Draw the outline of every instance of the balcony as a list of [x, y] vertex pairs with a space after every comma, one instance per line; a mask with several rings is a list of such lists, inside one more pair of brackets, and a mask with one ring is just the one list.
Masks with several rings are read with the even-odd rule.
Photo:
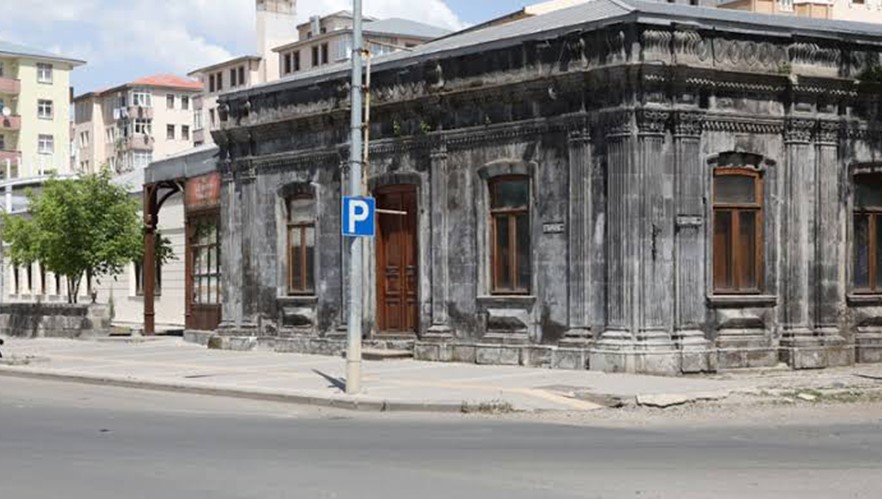
[[21, 87], [20, 80], [12, 78], [6, 77], [0, 77], [0, 94], [13, 95], [19, 95]]
[[21, 128], [21, 117], [16, 115], [8, 117], [0, 116], [0, 131], [19, 131]]
[[138, 134], [129, 137], [125, 139], [124, 146], [126, 149], [136, 151], [153, 151], [154, 138], [148, 135]]
[[153, 107], [129, 106], [127, 112], [128, 110], [128, 117], [131, 119], [153, 119]]

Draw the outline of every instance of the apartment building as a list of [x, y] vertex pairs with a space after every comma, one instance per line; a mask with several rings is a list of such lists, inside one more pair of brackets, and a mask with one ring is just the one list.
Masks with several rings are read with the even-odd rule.
[[83, 61], [57, 55], [38, 49], [10, 43], [0, 40], [0, 166], [0, 176], [5, 179], [41, 176], [50, 173], [68, 173], [70, 164], [69, 153], [70, 72], [75, 68], [84, 65]]
[[720, 8], [750, 11], [759, 13], [791, 15], [825, 19], [853, 21], [872, 23], [882, 23], [882, 0], [734, 0], [724, 2], [719, 5]]
[[[298, 26], [299, 40], [273, 49], [278, 55], [283, 77], [318, 68], [325, 65], [346, 61], [350, 59], [353, 47], [352, 36], [353, 21], [351, 11], [343, 11], [322, 17], [312, 17], [309, 22]], [[432, 40], [450, 34], [449, 30], [406, 19], [394, 18], [379, 20], [367, 17], [364, 24], [364, 35], [367, 47], [373, 56], [381, 55], [401, 50], [411, 49]]]
[[122, 173], [144, 168], [152, 161], [192, 148], [194, 143], [193, 109], [195, 99], [201, 95], [202, 83], [173, 75], [156, 75], [143, 78], [109, 89], [86, 93], [75, 98], [74, 129], [74, 141], [76, 168], [79, 172], [94, 173], [106, 164], [113, 172]]

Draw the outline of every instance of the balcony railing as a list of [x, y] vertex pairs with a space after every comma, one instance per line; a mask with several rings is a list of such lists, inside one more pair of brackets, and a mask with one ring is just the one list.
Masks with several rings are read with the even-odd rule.
[[0, 77], [0, 94], [13, 95], [19, 95], [21, 87], [20, 80], [12, 78], [6, 77]]
[[19, 131], [21, 128], [21, 117], [16, 115], [6, 117], [0, 115], [0, 130], [9, 131]]

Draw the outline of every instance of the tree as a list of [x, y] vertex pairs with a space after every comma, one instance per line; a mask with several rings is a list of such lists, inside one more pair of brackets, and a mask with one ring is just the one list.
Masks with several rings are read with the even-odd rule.
[[119, 275], [127, 265], [143, 254], [143, 232], [138, 213], [139, 205], [124, 188], [113, 184], [109, 172], [105, 171], [99, 174], [84, 176], [78, 179], [49, 179], [39, 192], [28, 191], [30, 218], [3, 215], [3, 238], [9, 245], [10, 258], [14, 264], [29, 264], [39, 260], [44, 269], [66, 277], [68, 285], [67, 293], [69, 303], [76, 303], [82, 278], [88, 275], [96, 278]]

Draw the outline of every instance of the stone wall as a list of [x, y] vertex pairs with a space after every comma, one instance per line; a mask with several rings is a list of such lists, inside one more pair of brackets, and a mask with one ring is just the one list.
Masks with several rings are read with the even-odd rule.
[[76, 338], [108, 335], [111, 327], [109, 309], [104, 305], [28, 303], [9, 303], [0, 305], [0, 333], [9, 337], [28, 338]]

